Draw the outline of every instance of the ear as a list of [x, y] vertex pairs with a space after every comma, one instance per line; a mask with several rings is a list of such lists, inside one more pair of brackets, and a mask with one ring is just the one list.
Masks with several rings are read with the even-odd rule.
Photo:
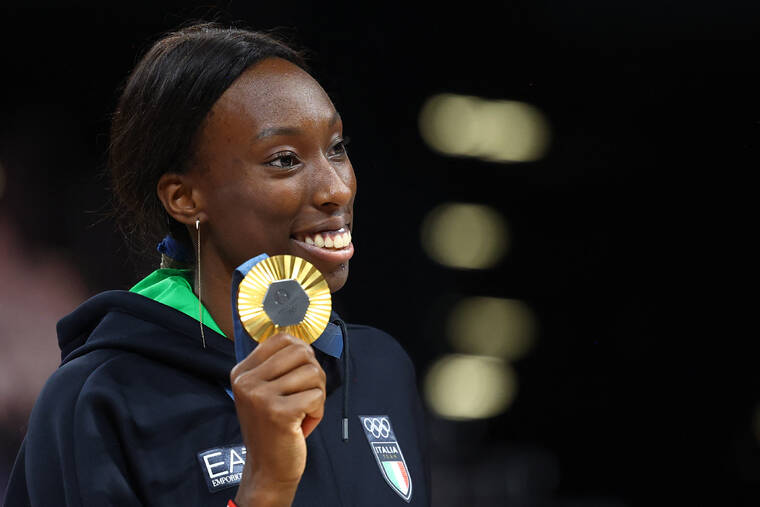
[[205, 214], [202, 204], [202, 198], [198, 190], [193, 184], [193, 180], [189, 174], [169, 173], [165, 173], [160, 178], [157, 185], [157, 194], [168, 214], [173, 218], [179, 222], [187, 225], [191, 225], [195, 223], [196, 219], [201, 218]]

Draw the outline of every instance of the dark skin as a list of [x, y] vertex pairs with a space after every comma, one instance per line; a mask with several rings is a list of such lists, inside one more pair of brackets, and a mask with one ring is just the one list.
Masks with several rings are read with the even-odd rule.
[[[346, 282], [353, 245], [330, 249], [309, 245], [304, 237], [315, 234], [339, 234], [351, 230], [356, 180], [342, 140], [342, 122], [327, 94], [311, 76], [290, 62], [275, 57], [261, 61], [244, 72], [216, 102], [202, 127], [192, 169], [185, 174], [164, 173], [156, 190], [169, 215], [188, 226], [191, 237], [197, 240], [196, 219], [200, 224], [202, 302], [228, 338], [232, 336], [232, 309], [229, 302], [232, 273], [237, 266], [257, 254], [290, 254], [305, 258], [323, 273], [332, 292], [339, 290]], [[325, 375], [309, 345], [283, 332], [267, 339], [231, 371], [230, 379], [248, 458], [235, 501], [240, 506], [290, 506], [306, 464], [306, 439], [322, 418], [325, 398]]]

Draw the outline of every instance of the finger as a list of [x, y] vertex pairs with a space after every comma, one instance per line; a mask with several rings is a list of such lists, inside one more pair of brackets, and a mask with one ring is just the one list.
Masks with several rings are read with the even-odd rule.
[[285, 396], [315, 388], [325, 390], [326, 380], [326, 376], [323, 369], [317, 364], [311, 362], [301, 365], [276, 379], [270, 383], [270, 388], [278, 395]]
[[307, 415], [304, 419], [301, 425], [301, 429], [305, 438], [309, 436], [317, 426], [321, 420]]
[[258, 366], [256, 374], [259, 378], [270, 381], [278, 378], [289, 373], [300, 366], [309, 364], [313, 365], [321, 370], [321, 367], [311, 346], [301, 342], [298, 344], [294, 344], [279, 350], [264, 362]]
[[280, 398], [284, 404], [285, 409], [294, 413], [298, 412], [303, 416], [310, 416], [318, 419], [322, 418], [324, 410], [325, 390], [318, 388], [314, 388], [285, 396]]
[[231, 379], [233, 379], [242, 373], [257, 367], [278, 351], [290, 345], [304, 342], [286, 333], [277, 333], [258, 345], [249, 355], [234, 367], [231, 372]]

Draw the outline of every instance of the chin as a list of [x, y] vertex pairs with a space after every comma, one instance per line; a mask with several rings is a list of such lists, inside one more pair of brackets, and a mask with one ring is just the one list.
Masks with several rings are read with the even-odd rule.
[[346, 263], [334, 271], [329, 273], [324, 273], [324, 276], [328, 284], [331, 293], [334, 293], [338, 291], [346, 284], [348, 276], [348, 261]]

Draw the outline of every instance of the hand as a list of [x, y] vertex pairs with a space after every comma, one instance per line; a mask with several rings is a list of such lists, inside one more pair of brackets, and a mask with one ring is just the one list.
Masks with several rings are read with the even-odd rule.
[[246, 462], [235, 502], [241, 507], [251, 505], [290, 505], [305, 467], [306, 459], [306, 438], [315, 428], [323, 416], [325, 397], [326, 376], [318, 362], [311, 346], [289, 334], [279, 332], [257, 346], [251, 354], [232, 369], [230, 379], [246, 451]]

